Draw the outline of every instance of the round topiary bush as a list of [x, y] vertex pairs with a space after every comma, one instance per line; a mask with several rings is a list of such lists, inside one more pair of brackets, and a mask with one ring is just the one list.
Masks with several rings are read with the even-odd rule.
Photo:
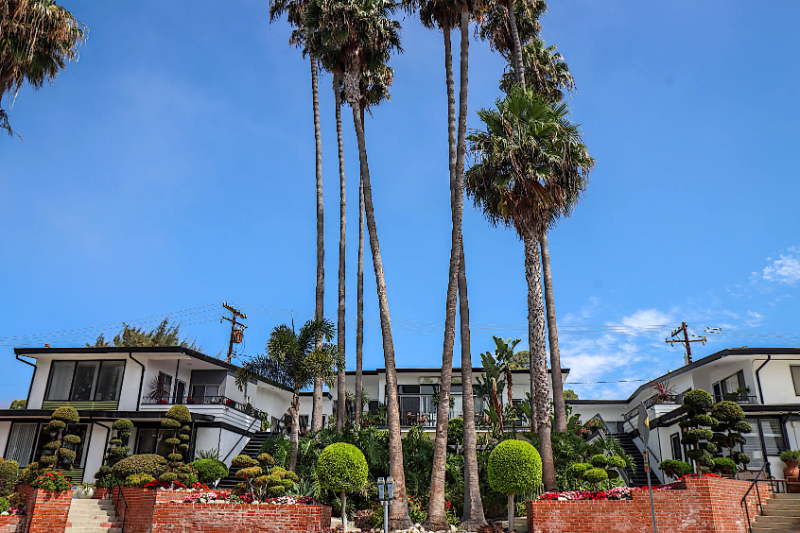
[[610, 468], [625, 468], [627, 465], [626, 461], [622, 457], [616, 456], [607, 457], [607, 466]]
[[1, 458], [0, 459], [0, 496], [7, 496], [12, 493], [19, 477], [19, 467], [17, 462], [12, 460], [7, 461]]
[[668, 476], [679, 478], [692, 473], [692, 468], [690, 464], [686, 462], [677, 460], [668, 459], [659, 463], [659, 469]]
[[356, 446], [346, 443], [336, 443], [328, 446], [322, 451], [317, 461], [316, 472], [321, 487], [341, 493], [342, 523], [346, 525], [346, 493], [359, 489], [367, 483], [369, 471], [367, 462], [362, 452]]
[[[169, 409], [165, 415], [166, 418], [185, 423], [191, 422], [191, 415], [189, 410], [186, 406], [182, 405], [175, 405]], [[181, 428], [181, 425], [177, 426]]]
[[73, 423], [78, 423], [80, 419], [78, 412], [75, 408], [68, 406], [64, 406], [56, 409], [51, 416], [52, 420], [61, 421], [68, 424]]
[[694, 389], [684, 395], [683, 405], [690, 408], [703, 410], [704, 409], [711, 409], [713, 405], [713, 398], [708, 392], [702, 389]]
[[734, 475], [738, 470], [737, 463], [732, 459], [724, 457], [718, 457], [713, 459], [714, 467], [713, 465], [713, 470], [721, 474], [730, 475]]
[[125, 431], [129, 430], [133, 428], [133, 424], [130, 420], [126, 419], [118, 419], [113, 422], [112, 427], [113, 430], [121, 431]]
[[608, 473], [604, 470], [600, 468], [593, 468], [588, 470], [583, 474], [582, 479], [590, 484], [595, 485], [599, 483], [608, 479]]
[[592, 468], [591, 464], [583, 463], [575, 463], [570, 466], [569, 470], [572, 476], [577, 479], [580, 479], [583, 474], [588, 470]]
[[229, 471], [225, 463], [216, 459], [208, 458], [194, 461], [191, 465], [196, 470], [199, 481], [207, 484], [223, 478], [227, 476]]
[[515, 511], [514, 494], [531, 491], [539, 486], [542, 480], [542, 462], [538, 451], [529, 442], [518, 440], [506, 440], [499, 443], [490, 454], [488, 462], [488, 478], [490, 485], [494, 490], [508, 495], [508, 518], [509, 524], [513, 524]]
[[138, 455], [133, 455], [121, 460], [112, 467], [112, 472], [114, 476], [121, 479], [125, 479], [132, 474], [137, 474], [146, 473], [156, 478], [162, 475], [167, 469], [167, 462], [165, 458], [160, 455], [154, 454], [142, 454]]
[[154, 481], [155, 479], [152, 475], [145, 473], [141, 473], [137, 474], [133, 474], [125, 478], [124, 484], [127, 486], [138, 487], [144, 487], [148, 483]]
[[597, 468], [602, 468], [606, 466], [608, 461], [606, 456], [602, 454], [597, 454], [592, 457], [590, 461], [593, 466]]

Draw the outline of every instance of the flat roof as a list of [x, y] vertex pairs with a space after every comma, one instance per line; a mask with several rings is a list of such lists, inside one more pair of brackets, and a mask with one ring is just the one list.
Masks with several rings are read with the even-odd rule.
[[[14, 354], [35, 358], [34, 355], [75, 354], [111, 354], [126, 353], [130, 354], [137, 353], [181, 353], [196, 359], [210, 363], [234, 372], [238, 371], [241, 367], [182, 346], [157, 347], [88, 347], [78, 348], [74, 347], [64, 348], [53, 347], [47, 348], [14, 348]], [[258, 380], [290, 392], [291, 388], [269, 379], [259, 376]]]

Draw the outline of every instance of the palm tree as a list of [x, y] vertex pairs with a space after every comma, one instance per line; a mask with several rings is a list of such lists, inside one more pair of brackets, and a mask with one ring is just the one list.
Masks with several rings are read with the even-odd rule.
[[312, 54], [323, 54], [325, 49], [337, 48], [341, 51], [334, 72], [343, 76], [346, 99], [351, 106], [358, 144], [361, 176], [363, 187], [366, 220], [376, 280], [387, 378], [387, 400], [389, 435], [390, 473], [394, 479], [396, 498], [391, 506], [389, 527], [395, 529], [402, 529], [411, 526], [406, 497], [395, 360], [387, 293], [376, 223], [369, 170], [360, 105], [362, 73], [387, 62], [392, 51], [401, 51], [399, 36], [400, 24], [389, 17], [397, 10], [397, 4], [387, 0], [313, 0], [303, 17], [304, 24], [309, 30], [307, 45]]
[[[341, 105], [341, 81], [338, 76], [334, 76], [333, 90], [335, 94], [336, 121], [340, 181], [340, 231], [338, 277], [338, 303], [337, 326], [337, 337], [339, 353], [344, 357], [345, 351], [345, 269], [346, 263], [345, 259], [346, 247], [346, 188], [343, 141], [342, 136]], [[345, 419], [345, 365], [341, 364], [337, 372], [337, 400], [336, 427], [341, 432]]]
[[513, 227], [524, 242], [526, 279], [528, 286], [529, 349], [531, 354], [532, 417], [537, 427], [543, 464], [543, 476], [546, 489], [556, 489], [551, 440], [549, 389], [545, 340], [545, 317], [540, 278], [540, 257], [538, 243], [542, 234], [561, 217], [569, 214], [585, 187], [588, 174], [594, 162], [582, 140], [578, 127], [568, 120], [567, 104], [549, 104], [531, 90], [515, 86], [504, 99], [496, 101], [497, 110], [482, 109], [478, 114], [486, 129], [470, 135], [469, 139], [476, 162], [466, 175], [467, 192], [492, 224]]
[[[247, 361], [237, 373], [236, 382], [241, 391], [246, 383], [256, 377], [271, 379], [292, 389], [293, 396], [288, 412], [292, 421], [290, 433], [291, 451], [289, 469], [294, 470], [297, 460], [297, 453], [299, 442], [299, 401], [300, 391], [319, 379], [331, 386], [336, 377], [336, 367], [341, 364], [342, 357], [335, 346], [328, 344], [334, 336], [334, 324], [327, 319], [319, 320], [314, 319], [306, 322], [297, 334], [292, 327], [283, 324], [274, 328], [266, 345], [267, 355], [258, 355]], [[318, 338], [323, 338], [325, 342], [320, 349], [317, 342]]]
[[441, 374], [438, 392], [440, 400], [437, 407], [437, 417], [429, 501], [427, 518], [424, 524], [425, 529], [433, 531], [448, 529], [445, 502], [445, 477], [450, 393], [452, 378], [452, 365], [455, 337], [455, 326], [457, 306], [458, 276], [462, 247], [461, 220], [464, 211], [457, 206], [462, 203], [463, 187], [458, 185], [456, 172], [457, 152], [456, 117], [451, 35], [452, 30], [458, 23], [462, 9], [459, 2], [451, 0], [406, 0], [405, 7], [410, 13], [419, 10], [420, 21], [428, 29], [440, 28], [444, 38], [445, 67], [448, 113], [449, 174], [452, 226], [451, 237], [451, 249], [446, 296], [444, 337]]
[[[68, 11], [51, 0], [0, 0], [0, 104], [7, 93], [16, 93], [26, 82], [36, 89], [41, 88], [46, 81], [53, 82], [68, 63], [77, 57], [77, 48], [88, 32], [88, 28], [80, 22]], [[6, 130], [9, 134], [13, 134], [5, 111], [0, 106], [0, 129]]]
[[[322, 155], [318, 84], [318, 58], [310, 57], [312, 89], [312, 101], [315, 136], [317, 237], [317, 254], [315, 316], [315, 320], [322, 320], [324, 315], [324, 214], [322, 180]], [[288, 21], [295, 29], [292, 33], [290, 44], [304, 48], [304, 56], [306, 52], [305, 48], [306, 36], [303, 25], [303, 14], [307, 8], [310, 0], [270, 0], [270, 22], [274, 21], [286, 13]], [[319, 430], [322, 426], [322, 396], [323, 392], [322, 381], [318, 379], [313, 383], [313, 403], [311, 425], [311, 430]], [[323, 339], [317, 339], [317, 349], [322, 347]]]

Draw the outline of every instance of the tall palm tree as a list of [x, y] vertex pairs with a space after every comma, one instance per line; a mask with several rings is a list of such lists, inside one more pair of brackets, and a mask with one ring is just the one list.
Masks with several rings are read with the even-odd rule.
[[377, 288], [387, 380], [387, 402], [389, 435], [390, 473], [394, 479], [396, 497], [391, 507], [389, 525], [393, 529], [402, 529], [411, 526], [406, 495], [394, 350], [386, 285], [377, 231], [369, 170], [360, 105], [361, 80], [364, 72], [387, 62], [392, 51], [401, 51], [399, 35], [400, 24], [390, 18], [399, 6], [388, 0], [313, 0], [303, 17], [304, 23], [309, 30], [307, 45], [312, 54], [318, 54], [327, 48], [337, 48], [341, 51], [334, 71], [343, 77], [346, 100], [351, 106], [358, 144], [361, 176], [363, 181], [365, 212]]
[[541, 265], [538, 243], [542, 234], [561, 217], [568, 215], [585, 188], [588, 173], [594, 162], [584, 144], [578, 127], [568, 120], [567, 104], [550, 104], [530, 90], [520, 86], [512, 88], [507, 96], [496, 103], [497, 109], [481, 109], [479, 116], [486, 129], [470, 135], [469, 139], [476, 162], [466, 175], [467, 192], [492, 224], [513, 227], [524, 242], [528, 299], [529, 347], [531, 353], [532, 411], [539, 438], [545, 487], [549, 490], [556, 489], [551, 440], [549, 387], [545, 340], [545, 317], [540, 278]]
[[[89, 29], [80, 22], [68, 11], [51, 0], [0, 0], [0, 104], [6, 94], [17, 92], [26, 82], [35, 89], [41, 88], [46, 81], [53, 82], [68, 63], [77, 57], [78, 47], [85, 37]], [[13, 134], [5, 111], [0, 107], [0, 129], [6, 130], [9, 134]]]
[[[299, 401], [300, 391], [318, 379], [332, 385], [336, 375], [336, 368], [341, 362], [342, 357], [335, 346], [328, 344], [334, 336], [334, 324], [327, 319], [319, 320], [308, 320], [297, 333], [290, 327], [284, 324], [274, 328], [266, 345], [267, 354], [255, 356], [247, 361], [237, 373], [236, 380], [238, 388], [243, 389], [246, 383], [256, 377], [262, 377], [270, 379], [291, 388], [293, 394], [291, 403], [288, 411], [292, 421], [290, 433], [291, 450], [289, 469], [293, 471], [296, 465], [299, 440]], [[317, 344], [318, 338], [323, 338], [325, 342], [321, 348]]]
[[[317, 258], [315, 304], [315, 320], [322, 320], [324, 315], [324, 210], [323, 199], [321, 130], [320, 121], [318, 81], [318, 58], [310, 56], [312, 91], [312, 102], [315, 138], [316, 192], [317, 238]], [[279, 18], [285, 13], [288, 21], [295, 29], [292, 33], [290, 44], [304, 48], [305, 55], [306, 32], [303, 26], [303, 14], [309, 5], [309, 0], [270, 0], [270, 23]], [[319, 430], [322, 426], [322, 405], [323, 385], [321, 380], [317, 379], [313, 384], [311, 430]], [[317, 347], [322, 348], [323, 339], [319, 338], [317, 342]]]
[[444, 39], [445, 70], [448, 111], [448, 128], [449, 176], [452, 224], [451, 239], [451, 249], [446, 296], [444, 337], [441, 374], [440, 378], [433, 460], [427, 517], [423, 527], [432, 531], [448, 529], [445, 502], [445, 478], [449, 408], [452, 377], [452, 365], [454, 348], [458, 289], [458, 276], [462, 245], [461, 224], [463, 209], [458, 209], [458, 204], [463, 202], [463, 186], [459, 187], [456, 174], [457, 151], [456, 116], [451, 35], [453, 28], [458, 24], [462, 7], [457, 0], [406, 0], [405, 7], [410, 12], [418, 11], [423, 26], [429, 29], [441, 29]]

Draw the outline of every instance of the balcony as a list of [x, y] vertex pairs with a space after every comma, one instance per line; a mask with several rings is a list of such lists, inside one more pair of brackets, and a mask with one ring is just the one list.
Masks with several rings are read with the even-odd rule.
[[190, 408], [195, 405], [223, 406], [242, 413], [251, 417], [259, 419], [268, 414], [255, 408], [249, 404], [244, 404], [223, 396], [186, 396], [181, 398], [168, 397], [160, 398], [159, 397], [153, 398], [146, 397], [141, 399], [141, 405], [162, 405], [167, 408], [172, 405], [183, 404]]
[[[680, 394], [672, 395], [657, 394], [649, 398], [643, 402], [646, 410], [657, 405], [674, 405], [678, 406], [682, 405], [684, 396], [690, 391], [688, 390]], [[731, 401], [742, 405], [749, 404], [754, 405], [759, 403], [757, 396], [748, 395], [748, 392], [733, 392], [735, 393], [715, 394], [711, 395], [715, 404], [724, 401]], [[623, 416], [624, 421], [628, 421], [638, 416], [639, 406], [636, 406]]]

